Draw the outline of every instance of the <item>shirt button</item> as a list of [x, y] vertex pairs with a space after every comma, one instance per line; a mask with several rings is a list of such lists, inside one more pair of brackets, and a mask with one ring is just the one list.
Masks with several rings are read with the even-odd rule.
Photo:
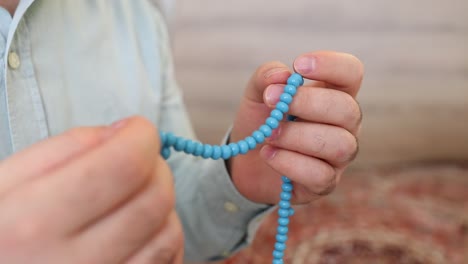
[[10, 68], [15, 69], [19, 68], [20, 64], [20, 59], [17, 53], [15, 52], [10, 52], [8, 56], [8, 63], [10, 67]]
[[239, 209], [237, 205], [231, 202], [225, 202], [224, 205], [224, 209], [228, 212], [234, 213], [238, 211]]
[[226, 258], [230, 256], [232, 254], [228, 251], [223, 251], [225, 252], [222, 252], [221, 256], [224, 258]]

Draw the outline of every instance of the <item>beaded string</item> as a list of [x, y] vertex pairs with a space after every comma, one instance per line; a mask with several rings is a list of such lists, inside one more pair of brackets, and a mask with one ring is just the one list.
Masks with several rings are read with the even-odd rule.
[[[280, 99], [264, 123], [248, 137], [235, 143], [231, 143], [226, 145], [214, 145], [204, 144], [180, 137], [178, 137], [171, 133], [160, 131], [160, 136], [163, 147], [161, 151], [163, 158], [169, 159], [171, 146], [175, 151], [184, 152], [191, 155], [200, 156], [206, 159], [212, 159], [216, 160], [221, 158], [225, 160], [240, 154], [242, 155], [256, 148], [256, 146], [263, 143], [267, 137], [271, 136], [273, 130], [279, 126], [279, 122], [283, 120], [284, 116], [289, 110], [289, 105], [292, 101], [298, 87], [304, 84], [304, 77], [294, 72], [288, 79], [283, 92], [280, 96]], [[286, 245], [288, 231], [289, 217], [293, 215], [294, 211], [290, 203], [292, 195], [293, 186], [290, 179], [286, 176], [282, 176], [282, 183], [278, 213], [278, 225], [276, 235], [276, 241], [274, 245], [272, 264], [283, 264], [283, 258]], [[293, 121], [296, 117], [288, 115], [286, 120]]]

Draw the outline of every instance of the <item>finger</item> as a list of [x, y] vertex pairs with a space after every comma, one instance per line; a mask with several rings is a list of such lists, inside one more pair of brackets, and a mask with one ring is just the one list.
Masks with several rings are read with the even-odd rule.
[[[141, 250], [144, 249], [151, 240], [156, 231], [161, 229], [168, 220], [170, 213], [174, 209], [175, 199], [173, 195], [173, 190], [172, 179], [166, 175], [170, 173], [169, 168], [166, 164], [166, 169], [157, 171], [151, 182], [132, 199], [110, 214], [87, 227], [79, 233], [73, 241], [76, 249], [82, 254], [91, 258], [79, 262], [82, 263], [122, 263]], [[108, 250], [103, 252], [103, 248]]]
[[317, 52], [307, 53], [296, 58], [293, 64], [295, 71], [302, 75], [305, 78], [324, 82], [330, 84], [330, 87], [339, 89], [355, 97], [358, 91], [362, 81], [364, 72], [363, 64], [355, 57], [349, 54], [327, 51], [319, 51]]
[[40, 142], [25, 150], [16, 154], [0, 163], [0, 174], [2, 177], [0, 187], [0, 196], [8, 191], [33, 178], [37, 178], [79, 156], [92, 149], [105, 140], [105, 135], [112, 128], [100, 127], [93, 128], [77, 128], [60, 135]]
[[[34, 224], [51, 232], [61, 233], [75, 230], [110, 212], [137, 192], [150, 180], [154, 167], [155, 160], [159, 155], [159, 143], [156, 136], [156, 131], [150, 123], [140, 118], [128, 119], [125, 125], [114, 130], [109, 139], [85, 155], [81, 156], [55, 171], [45, 179], [27, 184], [16, 190], [4, 199], [4, 209], [5, 215], [10, 215], [9, 219], [34, 219]], [[19, 208], [15, 204], [22, 204], [26, 205]]]
[[131, 257], [127, 263], [132, 264], [154, 264], [152, 263], [171, 264], [182, 263], [183, 257], [183, 247], [184, 249], [182, 230], [181, 224], [174, 210], [170, 215], [163, 227], [154, 234], [152, 240], [141, 250]]
[[356, 157], [358, 146], [356, 137], [346, 130], [339, 127], [323, 124], [299, 122], [282, 122], [280, 126], [273, 132], [272, 136], [267, 139], [267, 142], [274, 147], [285, 149], [303, 154], [309, 156], [324, 160], [335, 167], [342, 167], [346, 165]]
[[[295, 152], [283, 149], [276, 148], [270, 145], [266, 145], [261, 148], [260, 154], [267, 164], [281, 175], [285, 175], [291, 179], [296, 185], [302, 185], [306, 187], [301, 190], [307, 190], [304, 192], [297, 192], [301, 189], [293, 190], [293, 203], [305, 203], [310, 202], [313, 197], [328, 194], [335, 188], [337, 181], [337, 171], [331, 165], [324, 161]], [[278, 195], [275, 191], [273, 195]], [[271, 198], [276, 200], [279, 198]]]
[[[288, 114], [296, 116], [304, 120], [312, 122], [328, 124], [342, 127], [354, 134], [358, 132], [362, 119], [362, 112], [356, 100], [348, 94], [341, 91], [331, 89], [316, 87], [301, 87], [291, 103]], [[270, 108], [274, 108], [280, 99], [284, 86], [275, 84], [266, 88], [264, 95], [264, 101]]]

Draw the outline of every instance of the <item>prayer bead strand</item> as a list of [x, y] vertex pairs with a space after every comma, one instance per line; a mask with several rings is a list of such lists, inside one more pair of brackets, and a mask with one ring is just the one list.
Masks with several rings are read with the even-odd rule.
[[[303, 85], [304, 81], [303, 77], [297, 73], [293, 73], [288, 79], [283, 92], [280, 96], [280, 100], [262, 125], [250, 135], [244, 139], [234, 143], [230, 143], [226, 145], [213, 145], [205, 144], [173, 135], [175, 134], [159, 131], [162, 146], [161, 153], [164, 158], [168, 160], [172, 148], [176, 151], [185, 153], [191, 155], [213, 160], [222, 159], [226, 160], [241, 154], [243, 155], [256, 148], [256, 146], [263, 143], [267, 137], [271, 136], [273, 130], [277, 128], [286, 114], [288, 121], [294, 121], [295, 117], [287, 114], [290, 105], [299, 86]], [[278, 224], [273, 253], [273, 264], [283, 264], [284, 250], [285, 252], [288, 231], [289, 217], [293, 215], [294, 211], [290, 203], [292, 195], [293, 185], [290, 179], [282, 175], [282, 191], [280, 194], [280, 201], [278, 204]]]

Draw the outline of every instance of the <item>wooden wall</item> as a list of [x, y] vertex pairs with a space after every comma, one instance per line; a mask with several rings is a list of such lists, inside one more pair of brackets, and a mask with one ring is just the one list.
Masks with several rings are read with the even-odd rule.
[[356, 1], [340, 0], [317, 1], [305, 0], [272, 1], [256, 0], [219, 1], [215, 0], [183, 0], [178, 3], [173, 35], [176, 66], [179, 82], [184, 91], [187, 104], [199, 138], [206, 142], [217, 143], [231, 123], [246, 82], [257, 66], [266, 61], [277, 60], [290, 64], [296, 56], [304, 52], [322, 49], [337, 50], [356, 54], [366, 65], [366, 77], [359, 97], [364, 113], [364, 124], [361, 139], [361, 151], [355, 166], [426, 160], [468, 159], [468, 0], [416, 0], [406, 1], [360, 0]]

